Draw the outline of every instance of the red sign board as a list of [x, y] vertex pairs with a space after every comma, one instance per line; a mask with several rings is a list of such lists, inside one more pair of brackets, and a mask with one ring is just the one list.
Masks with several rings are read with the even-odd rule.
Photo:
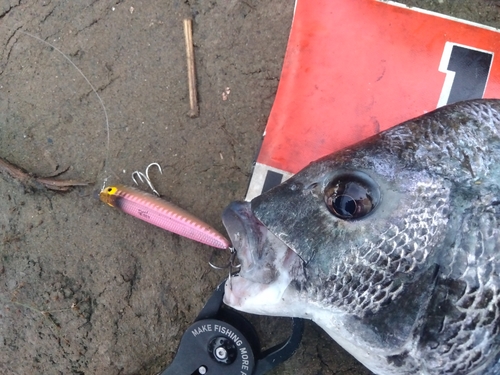
[[443, 105], [467, 99], [485, 97], [500, 97], [500, 61], [494, 57], [500, 50], [500, 32], [496, 29], [391, 2], [371, 0], [297, 0], [295, 13], [277, 94], [268, 122], [263, 141], [247, 196], [250, 199], [297, 172], [310, 162], [411, 118], [416, 117]]

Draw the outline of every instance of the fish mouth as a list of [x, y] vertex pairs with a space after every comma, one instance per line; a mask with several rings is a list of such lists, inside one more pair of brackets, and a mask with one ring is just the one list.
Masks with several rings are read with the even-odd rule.
[[[233, 307], [244, 311], [256, 313], [269, 313], [269, 304], [282, 302], [282, 297], [289, 285], [296, 275], [301, 272], [303, 265], [302, 259], [291, 249], [260, 222], [253, 213], [249, 202], [233, 202], [223, 211], [222, 220], [230, 238], [241, 266], [237, 277], [233, 277], [226, 285], [224, 302]], [[281, 312], [276, 311], [276, 316]]]
[[227, 231], [232, 243], [241, 266], [239, 276], [244, 278], [249, 281], [260, 284], [268, 284], [272, 283], [285, 274], [288, 274], [293, 269], [302, 264], [300, 257], [255, 217], [249, 202], [233, 202], [222, 212], [222, 221]]
[[272, 240], [267, 229], [253, 214], [251, 210], [250, 204], [243, 202], [232, 202], [224, 211], [222, 215], [222, 220], [230, 238], [233, 246], [236, 250], [236, 254], [241, 266], [239, 275], [250, 281], [259, 283], [268, 284], [275, 280], [278, 272], [274, 263], [275, 259], [275, 254], [271, 251], [272, 247], [270, 243]]

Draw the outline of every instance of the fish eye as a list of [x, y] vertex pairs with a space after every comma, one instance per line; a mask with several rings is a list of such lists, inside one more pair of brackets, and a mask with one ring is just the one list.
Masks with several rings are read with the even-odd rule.
[[325, 202], [327, 207], [332, 214], [343, 220], [354, 220], [363, 218], [372, 212], [379, 202], [380, 195], [378, 187], [368, 176], [360, 173], [355, 173], [338, 176], [330, 182], [325, 190]]

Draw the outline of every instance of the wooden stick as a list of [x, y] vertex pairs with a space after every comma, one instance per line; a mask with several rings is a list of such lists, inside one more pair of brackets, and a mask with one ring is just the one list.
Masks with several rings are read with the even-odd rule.
[[[58, 180], [53, 177], [38, 177], [11, 163], [4, 159], [0, 158], [0, 174], [4, 173], [23, 184], [26, 188], [39, 189], [43, 187], [50, 190], [63, 191], [67, 191], [71, 188], [77, 186], [86, 186], [88, 183], [75, 180]], [[65, 172], [63, 170], [60, 174]]]
[[184, 30], [186, 49], [188, 77], [189, 97], [190, 106], [190, 110], [187, 114], [192, 118], [199, 117], [199, 109], [197, 99], [197, 97], [195, 67], [194, 52], [192, 36], [192, 19], [184, 19]]

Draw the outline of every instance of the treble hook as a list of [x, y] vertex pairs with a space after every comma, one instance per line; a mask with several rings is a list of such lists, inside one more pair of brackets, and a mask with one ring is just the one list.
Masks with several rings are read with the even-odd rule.
[[138, 171], [134, 171], [132, 174], [132, 178], [135, 184], [139, 185], [134, 176], [137, 176], [139, 180], [143, 183], [147, 183], [150, 189], [159, 197], [160, 195], [156, 189], [154, 187], [149, 176], [149, 170], [151, 166], [157, 166], [161, 174], [162, 174], [162, 170], [160, 165], [158, 163], [154, 162], [147, 166], [145, 173]]
[[231, 276], [233, 272], [233, 269], [237, 269], [241, 267], [241, 264], [236, 264], [237, 253], [235, 248], [233, 247], [229, 247], [230, 252], [230, 256], [229, 260], [227, 264], [223, 266], [218, 266], [213, 263], [213, 259], [216, 251], [212, 252], [212, 254], [208, 263], [213, 268], [217, 270], [220, 270], [229, 269], [229, 274], [228, 278], [229, 282], [231, 280]]

